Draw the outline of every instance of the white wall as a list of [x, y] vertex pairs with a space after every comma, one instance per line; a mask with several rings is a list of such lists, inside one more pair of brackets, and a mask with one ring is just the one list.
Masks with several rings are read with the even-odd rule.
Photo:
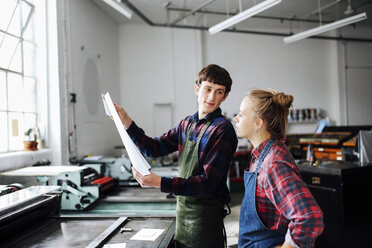
[[[68, 139], [68, 134], [72, 129], [73, 106], [70, 102], [70, 93], [76, 93], [77, 97], [77, 102], [75, 105], [75, 113], [78, 159], [87, 154], [102, 155], [115, 155], [114, 146], [121, 145], [121, 141], [113, 122], [105, 115], [100, 94], [109, 91], [112, 99], [119, 99], [119, 56], [118, 52], [119, 44], [119, 25], [108, 16], [92, 1], [67, 1], [65, 7], [65, 16], [66, 28], [65, 32], [66, 50], [64, 61], [65, 71], [60, 71], [64, 76], [66, 87], [66, 92], [64, 96], [65, 104], [68, 109], [67, 116], [63, 116], [63, 121], [67, 122], [69, 126], [69, 130], [63, 130], [62, 139]], [[64, 154], [63, 162], [66, 162], [66, 154]], [[67, 152], [65, 146], [63, 151]]]
[[348, 113], [346, 117], [348, 125], [372, 125], [372, 113], [371, 109], [372, 103], [372, 47], [372, 43], [353, 43], [351, 44], [344, 44], [346, 58], [345, 59], [346, 63], [345, 68], [345, 91], [346, 112]]
[[143, 128], [149, 135], [153, 135], [154, 125], [153, 127], [154, 120], [153, 111], [155, 103], [172, 103], [174, 116], [172, 125], [164, 127], [164, 132], [187, 115], [196, 112], [197, 108], [197, 100], [193, 89], [196, 77], [201, 67], [200, 42], [200, 32], [192, 30], [182, 30], [163, 28], [158, 28], [142, 25], [122, 25], [120, 28], [120, 62], [121, 104], [127, 111], [135, 122]]
[[237, 109], [245, 90], [253, 87], [266, 88], [271, 88], [291, 94], [295, 97], [294, 106], [298, 108], [317, 107], [324, 109], [331, 119], [338, 120], [338, 115], [335, 116], [332, 110], [335, 104], [329, 96], [333, 96], [332, 85], [337, 79], [337, 58], [335, 53], [336, 43], [332, 41], [307, 40], [289, 45], [285, 45], [280, 37], [224, 33], [220, 33], [214, 36], [204, 33], [206, 37], [205, 41], [207, 45], [205, 45], [206, 63], [215, 63], [220, 64], [225, 67], [231, 72], [234, 82], [233, 90], [230, 96], [230, 104], [226, 104], [225, 108], [228, 114], [236, 113]]
[[[121, 101], [135, 121], [150, 135], [152, 135], [152, 107], [154, 103], [171, 101], [175, 106], [175, 112], [174, 125], [187, 115], [194, 113], [197, 109], [197, 104], [193, 89], [193, 84], [197, 74], [202, 67], [210, 63], [216, 63], [226, 68], [231, 74], [233, 81], [233, 86], [229, 98], [222, 104], [222, 108], [229, 118], [237, 112], [245, 91], [251, 87], [272, 88], [291, 94], [295, 97], [294, 106], [298, 108], [322, 108], [334, 123], [340, 123], [340, 114], [338, 84], [339, 83], [337, 41], [315, 40], [310, 39], [288, 45], [284, 45], [281, 37], [265, 36], [229, 33], [222, 33], [212, 36], [203, 31], [152, 27], [144, 25], [125, 25], [120, 26]], [[315, 124], [309, 125], [297, 125], [291, 126], [291, 132], [311, 132], [315, 130]]]

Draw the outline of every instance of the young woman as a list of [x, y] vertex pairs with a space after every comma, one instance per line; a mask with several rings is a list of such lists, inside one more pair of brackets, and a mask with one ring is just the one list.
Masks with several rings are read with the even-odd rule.
[[323, 214], [306, 185], [302, 180], [298, 169], [293, 158], [284, 143], [289, 109], [293, 101], [293, 96], [271, 90], [254, 89], [248, 92], [241, 104], [239, 113], [234, 119], [236, 123], [235, 127], [238, 136], [246, 138], [253, 144], [251, 167], [246, 170], [244, 175], [245, 193], [241, 208], [239, 227], [239, 247], [257, 247], [261, 248], [282, 247], [313, 247], [316, 239], [323, 230]]

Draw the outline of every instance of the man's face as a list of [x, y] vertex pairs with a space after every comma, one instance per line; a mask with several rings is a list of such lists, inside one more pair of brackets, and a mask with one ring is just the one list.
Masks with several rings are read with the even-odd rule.
[[221, 85], [212, 83], [207, 81], [203, 81], [200, 85], [195, 85], [195, 92], [198, 97], [199, 111], [199, 118], [202, 118], [216, 110], [227, 97], [228, 93], [225, 94], [226, 88], [226, 87]]

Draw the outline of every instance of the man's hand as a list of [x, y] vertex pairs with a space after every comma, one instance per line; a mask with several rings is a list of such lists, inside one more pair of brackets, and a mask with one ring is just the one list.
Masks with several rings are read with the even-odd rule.
[[160, 188], [161, 184], [161, 177], [152, 172], [149, 173], [151, 174], [144, 176], [143, 176], [133, 167], [132, 166], [132, 170], [134, 177], [141, 186], [142, 187], [151, 187]]
[[128, 129], [132, 122], [132, 120], [125, 110], [119, 105], [114, 103], [115, 108], [125, 128]]

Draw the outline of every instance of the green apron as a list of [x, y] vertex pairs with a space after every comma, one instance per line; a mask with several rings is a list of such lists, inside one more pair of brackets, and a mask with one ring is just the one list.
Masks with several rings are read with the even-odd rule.
[[[224, 247], [224, 237], [223, 232], [224, 228], [223, 223], [223, 204], [212, 195], [204, 195], [200, 196], [177, 196], [176, 231], [175, 235], [176, 247], [204, 248], [215, 248]], [[180, 177], [185, 178], [202, 174], [203, 170], [198, 161], [200, 140], [211, 123], [212, 122], [208, 122], [201, 132], [197, 141], [190, 141], [189, 137], [192, 125], [189, 128], [180, 158], [179, 163], [179, 167]]]

